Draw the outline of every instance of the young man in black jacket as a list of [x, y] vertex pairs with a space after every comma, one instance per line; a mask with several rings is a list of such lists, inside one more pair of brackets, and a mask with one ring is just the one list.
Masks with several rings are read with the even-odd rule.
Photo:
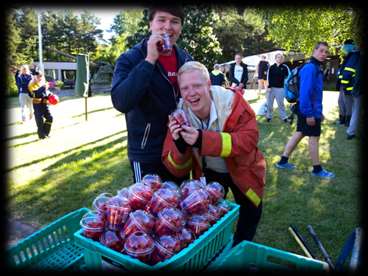
[[248, 81], [248, 72], [247, 65], [241, 61], [243, 57], [241, 53], [237, 53], [235, 56], [235, 63], [231, 64], [229, 73], [231, 86], [236, 89], [246, 89], [246, 85]]
[[[157, 174], [164, 180], [172, 180], [178, 182], [182, 180], [174, 178], [167, 170], [161, 161], [162, 148], [167, 129], [168, 115], [175, 110], [180, 94], [178, 88], [176, 75], [179, 67], [193, 58], [185, 51], [175, 45], [181, 33], [184, 16], [182, 9], [175, 7], [162, 7], [149, 9], [149, 29], [151, 33], [149, 37], [143, 40], [118, 58], [113, 75], [111, 95], [113, 105], [116, 109], [125, 114], [125, 118], [128, 132], [128, 155], [133, 172], [134, 182], [140, 182], [144, 175], [151, 173]], [[164, 40], [165, 36], [169, 38]]]
[[285, 57], [280, 53], [275, 54], [275, 62], [269, 69], [267, 75], [268, 85], [266, 97], [267, 101], [267, 112], [266, 114], [267, 122], [270, 122], [272, 118], [273, 106], [274, 100], [276, 100], [279, 110], [280, 119], [285, 122], [288, 122], [284, 104], [284, 79], [288, 76], [289, 72], [289, 68], [283, 63]]

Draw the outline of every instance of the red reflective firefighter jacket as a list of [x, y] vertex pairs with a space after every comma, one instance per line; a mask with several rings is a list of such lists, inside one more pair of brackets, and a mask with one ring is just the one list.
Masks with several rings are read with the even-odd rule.
[[245, 101], [240, 93], [233, 93], [221, 87], [215, 87], [211, 86], [211, 92], [213, 98], [213, 90], [224, 90], [215, 94], [230, 93], [234, 96], [228, 114], [216, 114], [219, 116], [227, 116], [224, 118], [224, 126], [222, 132], [202, 130], [202, 138], [201, 151], [199, 152], [195, 149], [188, 146], [184, 154], [180, 153], [173, 140], [170, 131], [168, 131], [165, 140], [162, 156], [163, 162], [170, 172], [174, 175], [181, 177], [187, 175], [192, 169], [192, 177], [197, 180], [202, 174], [201, 164], [199, 155], [206, 156], [223, 157], [230, 175], [233, 181], [239, 188], [251, 201], [257, 207], [261, 202], [264, 190], [266, 170], [266, 163], [262, 153], [257, 146], [259, 134], [256, 122], [256, 116], [249, 104]]

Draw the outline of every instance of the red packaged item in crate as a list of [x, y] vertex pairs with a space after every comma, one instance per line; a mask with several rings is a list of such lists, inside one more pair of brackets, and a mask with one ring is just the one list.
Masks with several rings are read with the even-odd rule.
[[136, 258], [145, 263], [149, 264], [151, 260], [151, 256], [153, 249], [154, 251], [155, 245], [154, 240], [147, 234], [143, 232], [135, 232], [126, 239], [124, 244], [124, 248], [122, 252], [123, 253], [135, 258]]
[[214, 205], [210, 204], [208, 207], [208, 213], [206, 213], [208, 221], [209, 221], [211, 225], [216, 223], [221, 217], [222, 216], [222, 212], [219, 207], [218, 207]]
[[100, 243], [112, 249], [120, 252], [122, 250], [123, 246], [123, 241], [115, 231], [107, 230], [101, 235], [100, 239]]
[[129, 205], [131, 206], [132, 210], [136, 210], [140, 209], [142, 210], [146, 207], [147, 203], [151, 200], [153, 192], [152, 191], [150, 187], [142, 183], [135, 183], [129, 187]]
[[183, 125], [190, 126], [190, 124], [186, 114], [184, 110], [182, 109], [176, 109], [175, 111], [171, 113], [171, 117], [176, 120], [177, 124], [179, 124], [181, 126]]
[[110, 198], [106, 203], [106, 227], [111, 230], [116, 231], [120, 230], [123, 226], [126, 221], [131, 210], [128, 199], [127, 198], [115, 196], [115, 197]]
[[113, 197], [113, 195], [109, 193], [101, 193], [101, 194], [97, 196], [94, 200], [92, 204], [93, 208], [94, 209], [100, 214], [104, 217], [105, 217], [106, 213], [106, 203], [109, 199]]
[[200, 214], [204, 213], [208, 211], [209, 200], [209, 196], [206, 190], [204, 189], [197, 189], [199, 190], [195, 190], [180, 203], [180, 207], [187, 212], [191, 214]]
[[155, 224], [155, 233], [157, 236], [170, 235], [174, 235], [178, 233], [182, 228], [185, 224], [185, 221], [182, 213], [179, 209], [175, 208], [166, 208], [164, 209], [158, 213], [157, 218]]
[[219, 200], [223, 199], [225, 194], [225, 190], [223, 186], [220, 183], [216, 182], [211, 182], [205, 186], [206, 190], [209, 193], [210, 199], [211, 204], [216, 204]]
[[163, 209], [165, 208], [172, 207], [178, 207], [180, 202], [180, 195], [179, 193], [169, 189], [163, 189], [161, 188], [154, 193], [150, 201], [147, 205], [145, 209], [147, 211], [155, 215]]
[[154, 174], [148, 174], [144, 176], [142, 180], [142, 183], [150, 187], [153, 192], [154, 192], [161, 188], [162, 186], [162, 181], [160, 177], [158, 175]]
[[175, 182], [171, 181], [165, 181], [164, 183], [163, 181], [162, 188], [173, 190], [180, 193], [180, 191], [179, 187]]
[[182, 199], [184, 199], [194, 191], [200, 189], [204, 189], [205, 187], [205, 186], [201, 181], [197, 180], [184, 180], [180, 186], [180, 190], [182, 197]]
[[83, 235], [94, 240], [98, 241], [103, 232], [104, 232], [105, 224], [104, 218], [96, 211], [90, 211], [85, 214], [80, 221], [80, 224], [83, 229]]
[[188, 246], [195, 238], [194, 234], [188, 229], [184, 227], [178, 232], [178, 236], [181, 243], [181, 247], [182, 249]]
[[222, 216], [228, 212], [231, 208], [228, 203], [224, 200], [221, 200], [214, 206], [218, 207], [221, 215]]
[[206, 215], [192, 215], [187, 221], [187, 228], [197, 237], [199, 236], [204, 232], [210, 227], [210, 224]]
[[168, 259], [177, 253], [181, 250], [181, 246], [180, 241], [177, 237], [169, 235], [164, 235], [155, 240], [155, 248], [152, 253], [152, 261], [154, 264], [165, 260]]
[[148, 234], [150, 234], [152, 231], [155, 225], [155, 220], [154, 216], [147, 212], [142, 210], [137, 210], [131, 213], [130, 212], [129, 217], [120, 233], [120, 237], [124, 238], [123, 239], [136, 232], [144, 232]]

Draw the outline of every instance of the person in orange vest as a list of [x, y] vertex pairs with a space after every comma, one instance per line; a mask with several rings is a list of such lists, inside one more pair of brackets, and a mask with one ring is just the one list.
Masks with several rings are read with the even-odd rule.
[[252, 240], [261, 217], [262, 209], [262, 199], [264, 190], [266, 170], [266, 163], [262, 153], [257, 147], [259, 136], [255, 113], [239, 92], [233, 93], [221, 86], [211, 86], [209, 74], [207, 68], [199, 62], [192, 61], [184, 64], [178, 71], [178, 83], [182, 98], [178, 105], [187, 115], [190, 126], [179, 125], [173, 117], [169, 117], [168, 131], [165, 140], [162, 158], [165, 165], [171, 173], [179, 177], [187, 174], [191, 171], [194, 179], [204, 176], [208, 182], [217, 181], [225, 187], [225, 197], [230, 187], [236, 201], [240, 206], [240, 214], [234, 238], [233, 246], [244, 240]]

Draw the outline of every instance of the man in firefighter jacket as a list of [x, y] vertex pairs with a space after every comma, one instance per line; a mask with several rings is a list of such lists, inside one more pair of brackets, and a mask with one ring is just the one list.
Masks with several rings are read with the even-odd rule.
[[349, 39], [344, 42], [341, 50], [343, 51], [344, 58], [338, 73], [338, 87], [340, 91], [339, 101], [340, 113], [340, 123], [344, 122], [346, 126], [349, 126], [352, 113], [352, 109], [354, 97], [352, 96], [353, 88], [356, 76], [357, 68], [359, 66], [360, 54], [353, 40]]
[[32, 99], [35, 117], [37, 128], [38, 137], [41, 139], [48, 137], [51, 129], [53, 118], [48, 107], [48, 98], [51, 94], [48, 90], [48, 85], [45, 80], [43, 73], [39, 71], [35, 72], [33, 80], [30, 82], [28, 87], [33, 99]]
[[170, 116], [168, 125], [169, 129], [165, 140], [162, 158], [169, 171], [177, 176], [182, 176], [191, 171], [193, 178], [197, 179], [202, 176], [206, 177], [207, 182], [216, 181], [223, 185], [227, 194], [229, 186], [234, 195], [235, 200], [240, 206], [240, 215], [234, 239], [233, 246], [244, 240], [253, 240], [262, 210], [262, 199], [265, 181], [266, 162], [263, 155], [257, 147], [259, 136], [255, 114], [249, 105], [238, 92], [234, 93], [219, 86], [211, 86], [208, 71], [204, 65], [198, 62], [191, 61], [183, 65], [178, 72], [178, 82], [182, 98], [177, 107], [184, 109], [191, 127], [180, 125]]

